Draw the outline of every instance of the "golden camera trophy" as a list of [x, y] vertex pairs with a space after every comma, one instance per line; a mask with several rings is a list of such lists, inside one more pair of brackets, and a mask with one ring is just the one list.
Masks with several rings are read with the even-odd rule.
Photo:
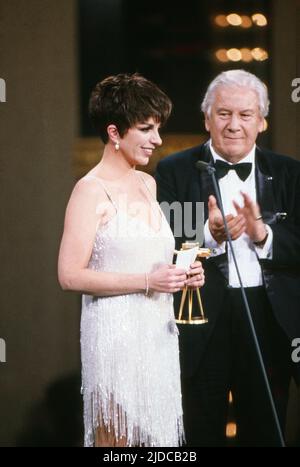
[[[179, 309], [178, 318], [176, 319], [176, 323], [183, 324], [204, 324], [208, 322], [208, 320], [205, 316], [202, 303], [200, 292], [199, 288], [193, 290], [186, 285], [183, 290]], [[181, 251], [193, 248], [198, 247], [198, 250], [196, 258], [207, 258], [211, 255], [210, 249], [206, 248], [199, 248], [199, 242], [187, 242], [182, 244]], [[194, 291], [196, 294], [198, 305], [199, 316], [193, 316], [193, 299]], [[188, 305], [188, 315], [187, 319], [183, 318], [183, 313], [186, 300]], [[177, 250], [175, 250], [175, 254], [179, 254]]]

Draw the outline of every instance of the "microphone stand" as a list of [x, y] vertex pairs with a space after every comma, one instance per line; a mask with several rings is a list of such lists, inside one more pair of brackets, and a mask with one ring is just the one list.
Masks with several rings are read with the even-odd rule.
[[211, 175], [215, 192], [222, 216], [223, 221], [226, 234], [229, 244], [238, 278], [245, 308], [257, 354], [265, 385], [271, 406], [272, 412], [274, 418], [281, 447], [285, 447], [285, 443], [283, 437], [279, 421], [270, 386], [266, 372], [261, 352], [257, 337], [252, 318], [247, 298], [245, 292], [240, 273], [237, 262], [231, 237], [225, 215], [221, 197], [215, 174], [215, 169], [213, 166], [202, 161], [198, 161], [196, 165], [199, 170], [206, 170], [210, 176]]

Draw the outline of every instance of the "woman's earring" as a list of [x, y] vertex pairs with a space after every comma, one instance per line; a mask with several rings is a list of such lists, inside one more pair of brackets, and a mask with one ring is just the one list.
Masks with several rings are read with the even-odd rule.
[[115, 150], [118, 151], [120, 147], [119, 142], [116, 142], [115, 145]]

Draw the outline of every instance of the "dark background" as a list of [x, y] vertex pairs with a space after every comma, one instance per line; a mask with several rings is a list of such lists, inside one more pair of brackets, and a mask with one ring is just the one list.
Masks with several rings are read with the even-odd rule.
[[[123, 72], [139, 72], [158, 84], [167, 92], [174, 104], [174, 111], [168, 124], [168, 132], [197, 133], [204, 130], [200, 113], [200, 104], [208, 84], [219, 72], [232, 68], [244, 68], [256, 74], [268, 85], [270, 84], [271, 66], [271, 59], [259, 62], [254, 60], [250, 63], [240, 62], [229, 62], [225, 64], [217, 61], [213, 52], [220, 48], [263, 47], [270, 52], [271, 42], [272, 14], [269, 0], [220, 1], [202, 0], [189, 0], [178, 3], [170, 0], [145, 2], [138, 0], [103, 0], [99, 3], [92, 0], [79, 0], [80, 61], [81, 99], [81, 135], [86, 136], [94, 135], [86, 111], [89, 95], [95, 83], [108, 75]], [[267, 27], [254, 26], [246, 29], [230, 26], [223, 28], [216, 25], [214, 21], [215, 16], [221, 13], [226, 15], [233, 12], [248, 15], [258, 12], [263, 13], [268, 19]], [[269, 137], [264, 137], [266, 145]]]

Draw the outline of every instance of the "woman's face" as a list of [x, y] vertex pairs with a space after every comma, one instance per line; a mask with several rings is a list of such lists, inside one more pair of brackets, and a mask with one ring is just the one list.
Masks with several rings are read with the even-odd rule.
[[160, 123], [156, 123], [152, 117], [147, 120], [148, 121], [138, 123], [134, 127], [130, 128], [120, 141], [120, 153], [129, 161], [131, 165], [147, 165], [154, 149], [162, 144], [162, 141], [159, 134]]

